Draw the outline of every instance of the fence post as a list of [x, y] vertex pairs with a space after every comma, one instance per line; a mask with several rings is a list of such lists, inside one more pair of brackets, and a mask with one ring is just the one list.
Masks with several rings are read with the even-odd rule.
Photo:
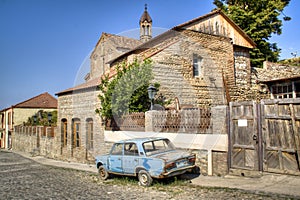
[[152, 111], [154, 110], [145, 112], [145, 132], [154, 132], [154, 123], [153, 121], [154, 117], [154, 113], [157, 111]]

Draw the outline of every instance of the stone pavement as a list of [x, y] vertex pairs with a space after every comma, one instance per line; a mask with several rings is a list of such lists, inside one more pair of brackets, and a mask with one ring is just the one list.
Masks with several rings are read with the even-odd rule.
[[238, 176], [228, 175], [224, 177], [206, 176], [200, 176], [196, 178], [191, 180], [193, 184], [201, 186], [212, 187], [216, 187], [235, 188], [250, 191], [270, 193], [290, 195], [295, 196], [300, 198], [300, 177], [298, 176], [287, 175], [277, 174], [265, 173], [260, 177], [255, 178]]
[[[300, 198], [300, 176], [285, 175], [268, 173], [264, 173], [263, 176], [255, 178], [246, 177], [238, 176], [228, 175], [224, 177], [208, 176], [201, 176], [195, 177], [191, 179], [191, 183], [195, 185], [207, 187], [235, 188], [250, 191], [271, 193], [289, 195], [295, 196]], [[13, 152], [42, 164], [66, 168], [70, 168], [79, 170], [92, 172], [97, 173], [96, 165], [90, 164], [85, 164], [72, 162], [68, 162], [51, 159], [40, 156], [31, 157], [29, 153], [19, 152], [13, 151]]]

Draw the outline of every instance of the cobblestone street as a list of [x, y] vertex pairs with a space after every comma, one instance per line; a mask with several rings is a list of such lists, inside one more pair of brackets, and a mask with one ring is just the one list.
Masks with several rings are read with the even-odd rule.
[[193, 186], [188, 184], [184, 185], [164, 184], [156, 184], [152, 187], [146, 188], [138, 186], [138, 182], [131, 181], [127, 184], [118, 183], [112, 179], [105, 182], [100, 181], [94, 173], [43, 165], [14, 153], [4, 151], [0, 151], [0, 199], [127, 199], [215, 199], [289, 199], [288, 196], [257, 193], [252, 193], [241, 190], [201, 187]]

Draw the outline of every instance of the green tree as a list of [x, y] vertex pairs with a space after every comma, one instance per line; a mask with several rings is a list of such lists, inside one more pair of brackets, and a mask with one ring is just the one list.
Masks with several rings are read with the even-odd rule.
[[[152, 68], [152, 61], [148, 59], [140, 63], [136, 60], [130, 64], [122, 63], [116, 67], [116, 73], [113, 78], [109, 79], [110, 75], [105, 76], [102, 80], [98, 88], [102, 93], [98, 96], [102, 107], [96, 109], [96, 113], [100, 114], [102, 118], [107, 119], [112, 119], [113, 116], [119, 116], [133, 112], [144, 112], [149, 110], [150, 105], [150, 101], [148, 97], [147, 89], [150, 85], [150, 81], [153, 79]], [[159, 84], [154, 84], [158, 89]]]
[[[23, 122], [23, 125], [28, 126], [56, 126], [57, 124], [57, 110], [48, 112], [43, 110], [40, 110], [32, 116], [28, 118], [26, 122]], [[48, 121], [48, 115], [51, 114], [51, 121]]]
[[277, 47], [277, 43], [270, 43], [269, 40], [273, 34], [281, 35], [282, 31], [282, 21], [279, 17], [282, 13], [285, 17], [282, 19], [287, 21], [291, 19], [291, 18], [284, 15], [283, 12], [284, 8], [289, 4], [290, 0], [225, 0], [214, 0], [214, 4], [219, 8], [220, 8], [238, 25], [252, 38], [257, 45], [257, 47], [250, 52], [251, 56], [251, 62], [252, 66], [258, 67], [262, 66], [262, 61], [267, 60], [274, 62], [278, 61], [281, 49]]

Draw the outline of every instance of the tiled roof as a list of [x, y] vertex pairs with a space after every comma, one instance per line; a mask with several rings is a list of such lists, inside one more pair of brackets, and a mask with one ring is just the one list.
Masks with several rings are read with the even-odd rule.
[[97, 46], [98, 46], [102, 39], [108, 39], [115, 48], [119, 48], [128, 49], [128, 51], [143, 43], [141, 41], [136, 39], [123, 36], [107, 33], [103, 32], [101, 35], [101, 36], [96, 45], [95, 50]]
[[283, 64], [273, 63], [265, 61], [264, 63], [264, 67], [262, 68], [255, 68], [255, 70], [254, 72], [256, 76], [258, 82], [266, 82], [264, 83], [270, 82], [281, 81], [291, 79], [299, 79], [300, 77], [300, 67], [296, 66], [291, 66]]
[[177, 33], [177, 31], [184, 30], [186, 29], [184, 27], [200, 20], [208, 18], [213, 15], [218, 14], [222, 15], [229, 23], [231, 23], [234, 28], [249, 41], [252, 45], [256, 46], [255, 42], [234, 22], [225, 14], [219, 9], [216, 10], [211, 12], [207, 14], [191, 20], [187, 22], [183, 23], [172, 28], [161, 34], [138, 46], [137, 46], [130, 51], [127, 52], [109, 61], [108, 63], [112, 64], [116, 61], [137, 51], [144, 50], [146, 50], [152, 47], [162, 40], [160, 39], [170, 36], [175, 36]]
[[116, 48], [122, 48], [130, 50], [143, 43], [141, 41], [136, 39], [123, 36], [111, 34], [106, 33], [109, 39], [113, 44]]
[[46, 92], [39, 95], [29, 99], [17, 104], [12, 106], [12, 107], [17, 108], [57, 108], [57, 99], [50, 95], [50, 94]]
[[90, 88], [94, 88], [101, 84], [101, 78], [99, 77], [94, 79], [93, 79], [81, 84], [68, 89], [62, 91], [55, 94], [59, 96], [60, 95], [68, 93], [79, 90], [85, 90]]
[[148, 22], [152, 22], [152, 20], [148, 12], [147, 11], [147, 7], [146, 7], [140, 19], [140, 23], [145, 21], [146, 20]]
[[[122, 48], [122, 50], [127, 49], [128, 49], [128, 51], [143, 43], [139, 40], [137, 40], [135, 39], [126, 37], [112, 34], [103, 32], [101, 36], [101, 37], [96, 45], [97, 46], [98, 46], [102, 38], [104, 39], [105, 38], [109, 39], [110, 43], [118, 50], [120, 48]], [[79, 90], [87, 89], [91, 88], [96, 87], [101, 83], [101, 77], [99, 77], [88, 81], [84, 83], [67, 89], [56, 93], [57, 96], [64, 94]]]

